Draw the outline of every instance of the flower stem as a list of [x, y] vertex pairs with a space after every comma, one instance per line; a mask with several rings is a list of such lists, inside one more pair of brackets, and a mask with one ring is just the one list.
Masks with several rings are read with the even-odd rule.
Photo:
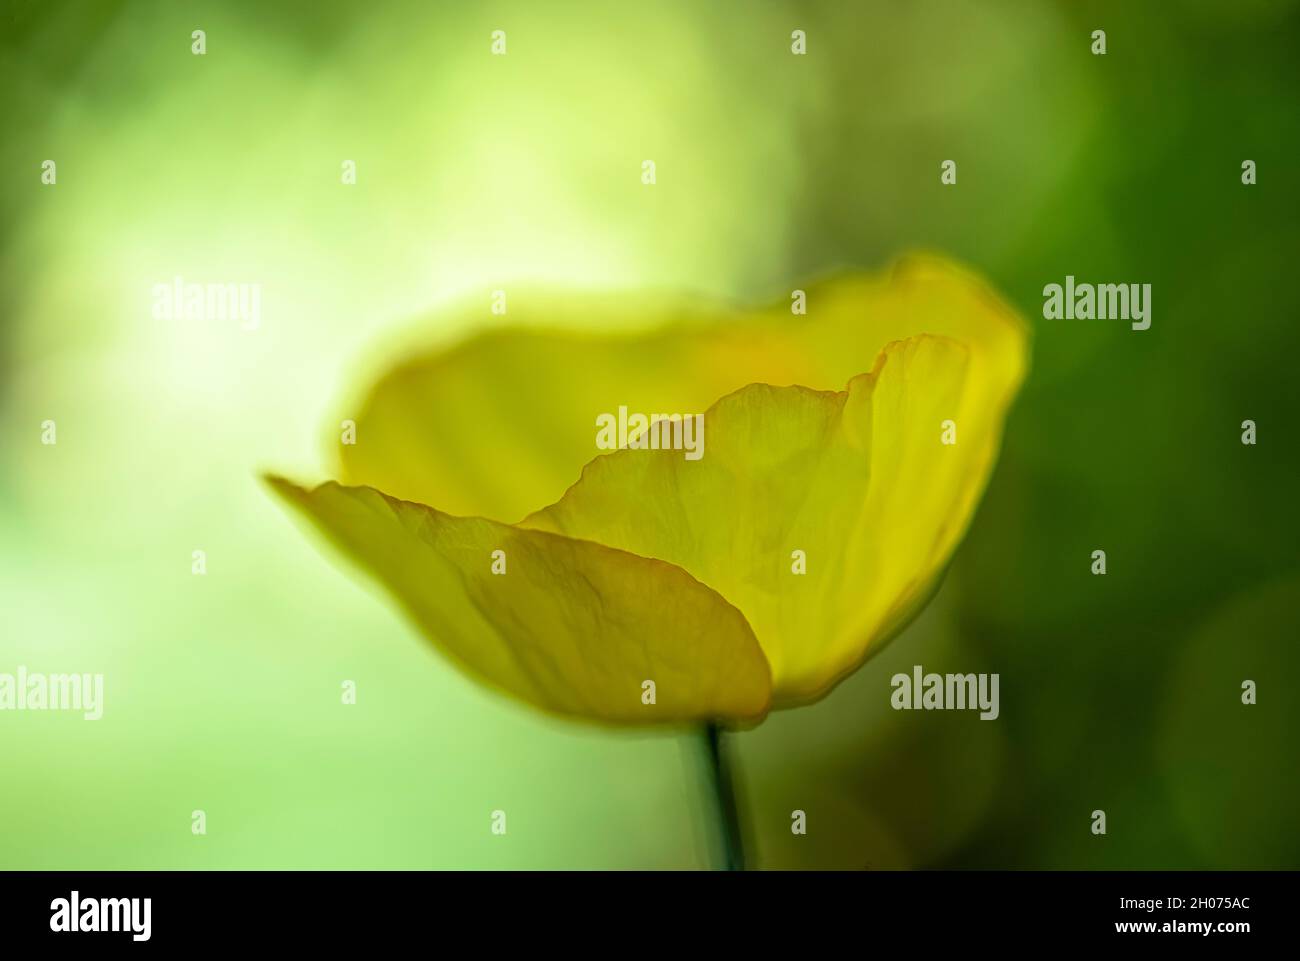
[[704, 733], [708, 754], [708, 766], [718, 811], [718, 819], [724, 846], [726, 869], [730, 871], [745, 870], [743, 842], [731, 770], [722, 741], [723, 732], [718, 724], [710, 722], [705, 725]]

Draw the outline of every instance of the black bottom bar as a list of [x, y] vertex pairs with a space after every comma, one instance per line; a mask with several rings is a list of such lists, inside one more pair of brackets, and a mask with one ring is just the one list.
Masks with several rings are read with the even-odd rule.
[[1284, 937], [1290, 924], [1291, 873], [1162, 872], [958, 873], [462, 873], [248, 872], [30, 873], [0, 874], [0, 936], [6, 946], [67, 942], [82, 948], [165, 946], [169, 948], [271, 945], [371, 948], [418, 939], [432, 950], [493, 947], [517, 937], [536, 948], [555, 943], [698, 945], [702, 941], [726, 945], [761, 944], [780, 936], [827, 938], [884, 946], [900, 939], [932, 947], [1056, 943], [1136, 943], [1182, 949], [1198, 943], [1227, 949], [1251, 939]]

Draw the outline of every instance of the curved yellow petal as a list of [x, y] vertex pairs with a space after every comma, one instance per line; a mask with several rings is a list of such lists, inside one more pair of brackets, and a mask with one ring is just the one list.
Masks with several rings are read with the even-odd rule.
[[[614, 724], [656, 725], [717, 719], [753, 721], [765, 714], [770, 702], [770, 671], [745, 617], [716, 593], [676, 567], [593, 543], [470, 517], [455, 517], [369, 489], [327, 483], [309, 491], [277, 476], [266, 478], [274, 490], [306, 516], [393, 595], [423, 632], [449, 657], [474, 676], [545, 711]], [[654, 681], [654, 704], [646, 704], [644, 682]]]
[[704, 415], [704, 456], [692, 462], [678, 450], [623, 450], [596, 458], [559, 502], [525, 520], [522, 525], [595, 540], [680, 566], [715, 589], [745, 613], [771, 663], [776, 708], [817, 700], [917, 611], [933, 589], [967, 524], [990, 473], [1000, 438], [1003, 415], [1023, 369], [1022, 343], [1002, 355], [952, 338], [923, 335], [889, 345], [870, 373], [853, 378], [840, 393], [753, 384], [721, 400]]
[[841, 276], [805, 287], [806, 314], [793, 314], [791, 294], [765, 309], [749, 310], [672, 298], [511, 291], [510, 316], [516, 327], [481, 334], [458, 345], [402, 363], [378, 381], [356, 413], [357, 443], [337, 446], [342, 479], [460, 514], [482, 515], [512, 521], [559, 497], [588, 460], [596, 454], [596, 418], [625, 406], [632, 412], [698, 414], [723, 395], [754, 382], [838, 390], [853, 376], [869, 370], [885, 344], [921, 333], [947, 335], [965, 343], [981, 359], [995, 355], [1015, 382], [1022, 376], [1024, 329], [975, 276], [934, 256], [911, 256], [884, 273]]

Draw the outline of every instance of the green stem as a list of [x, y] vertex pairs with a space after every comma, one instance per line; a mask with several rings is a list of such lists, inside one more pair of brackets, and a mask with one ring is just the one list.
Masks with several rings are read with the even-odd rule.
[[705, 725], [704, 732], [708, 753], [710, 775], [717, 806], [720, 829], [723, 839], [727, 871], [745, 870], [743, 842], [732, 774], [722, 742], [723, 732], [719, 725], [711, 722]]

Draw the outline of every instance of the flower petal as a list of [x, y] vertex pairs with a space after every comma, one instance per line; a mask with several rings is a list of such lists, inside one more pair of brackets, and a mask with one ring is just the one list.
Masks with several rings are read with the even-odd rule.
[[883, 274], [845, 276], [806, 286], [807, 315], [793, 314], [789, 297], [764, 310], [749, 311], [635, 294], [619, 297], [569, 293], [554, 296], [512, 290], [509, 315], [518, 328], [492, 331], [402, 364], [380, 379], [356, 413], [357, 443], [339, 447], [340, 475], [347, 483], [368, 485], [405, 499], [439, 506], [455, 514], [474, 514], [512, 521], [559, 497], [595, 452], [596, 418], [626, 405], [633, 412], [699, 413], [725, 394], [753, 382], [840, 390], [850, 378], [870, 369], [885, 344], [924, 332], [955, 337], [981, 357], [1004, 365], [1007, 379], [1018, 384], [1024, 368], [1024, 329], [976, 277], [934, 256], [911, 256]]
[[[326, 483], [309, 491], [277, 476], [266, 478], [274, 490], [307, 516], [356, 562], [383, 584], [435, 645], [465, 669], [491, 685], [547, 711], [610, 723], [648, 725], [719, 719], [750, 721], [763, 717], [770, 702], [770, 671], [745, 617], [712, 590], [674, 566], [596, 544], [472, 517], [455, 517], [369, 489]], [[655, 704], [643, 704], [643, 682], [655, 683]], [[505, 574], [493, 574], [494, 551], [504, 551]]]
[[[991, 469], [999, 442], [1003, 414], [1018, 379], [1019, 355], [995, 364], [962, 341], [924, 335], [889, 345], [871, 373], [852, 378], [845, 392], [819, 392], [800, 387], [748, 386], [716, 403], [704, 416], [704, 456], [693, 462], [679, 450], [622, 450], [594, 459], [561, 501], [525, 520], [522, 525], [595, 540], [680, 566], [715, 589], [745, 613], [772, 665], [775, 708], [807, 703], [825, 694], [913, 615], [928, 598], [969, 521]], [[795, 550], [804, 552], [807, 573], [796, 573]]]

